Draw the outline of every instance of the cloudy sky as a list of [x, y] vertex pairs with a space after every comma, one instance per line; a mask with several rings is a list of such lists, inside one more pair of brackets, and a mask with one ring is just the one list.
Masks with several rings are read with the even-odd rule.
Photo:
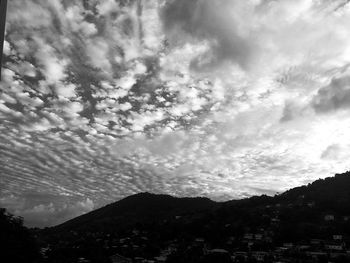
[[3, 80], [0, 84], [0, 205], [25, 218], [26, 224], [32, 226], [47, 226], [56, 224], [129, 195], [140, 192], [164, 193], [179, 196], [206, 196], [216, 200], [226, 200], [260, 194], [272, 194], [347, 170], [350, 166], [350, 7], [345, 0], [142, 0], [11, 0], [8, 4], [8, 15], [4, 49]]

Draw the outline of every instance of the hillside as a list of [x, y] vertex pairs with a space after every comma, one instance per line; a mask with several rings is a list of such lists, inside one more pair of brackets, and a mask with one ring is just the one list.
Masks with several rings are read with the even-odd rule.
[[[312, 240], [322, 240], [323, 247], [319, 246], [316, 252], [329, 254], [328, 246], [334, 246], [340, 249], [339, 253], [345, 253], [348, 240], [350, 246], [350, 173], [346, 172], [323, 180], [318, 180], [308, 185], [295, 188], [273, 197], [263, 195], [240, 200], [235, 200], [224, 202], [215, 202], [205, 198], [178, 198], [165, 195], [158, 195], [147, 193], [143, 193], [131, 196], [71, 220], [65, 223], [41, 232], [42, 239], [49, 243], [52, 248], [52, 255], [65, 255], [69, 251], [70, 258], [88, 254], [91, 262], [108, 261], [107, 255], [111, 255], [117, 252], [130, 258], [138, 256], [147, 259], [153, 258], [170, 246], [176, 247], [177, 252], [168, 257], [168, 262], [201, 262], [198, 258], [204, 259], [203, 249], [194, 253], [198, 256], [191, 259], [188, 248], [195, 247], [198, 239], [207, 248], [220, 248], [230, 252], [241, 251], [245, 253], [252, 251], [269, 251], [276, 257], [281, 254], [273, 252], [284, 244], [292, 244], [291, 246], [315, 249], [311, 244]], [[101, 252], [90, 255], [91, 246]], [[341, 242], [332, 240], [334, 236], [341, 236]], [[300, 256], [306, 256], [298, 250], [293, 252]], [[80, 247], [76, 251], [71, 247]], [[339, 262], [350, 262], [343, 259]], [[61, 244], [56, 244], [59, 239]]]
[[38, 244], [27, 228], [23, 226], [23, 218], [14, 216], [5, 210], [7, 209], [0, 208], [0, 236], [1, 258], [2, 262], [31, 263], [37, 263], [41, 262], [41, 256], [39, 252]]
[[264, 195], [251, 197], [246, 199], [223, 202], [215, 202], [207, 198], [198, 197], [196, 198], [179, 198], [166, 195], [160, 195], [148, 193], [141, 193], [130, 196], [68, 221], [60, 225], [50, 228], [50, 231], [59, 232], [85, 230], [91, 228], [101, 229], [102, 225], [104, 229], [108, 231], [108, 227], [117, 228], [123, 228], [127, 226], [131, 226], [137, 223], [156, 222], [164, 220], [169, 220], [180, 217], [197, 218], [223, 214], [222, 220], [226, 221], [233, 220], [237, 220], [247, 213], [245, 212], [254, 213], [262, 208], [276, 206], [280, 207], [293, 206], [296, 215], [300, 208], [310, 208], [313, 212], [315, 217], [321, 218], [319, 214], [331, 213], [340, 214], [350, 214], [350, 173], [338, 174], [336, 176], [318, 180], [305, 186], [297, 187], [289, 190], [279, 195], [272, 197]]
[[138, 223], [168, 219], [178, 216], [185, 215], [192, 215], [196, 216], [202, 212], [214, 209], [217, 205], [217, 203], [207, 198], [203, 198], [199, 197], [195, 198], [178, 198], [167, 195], [159, 195], [148, 193], [140, 193], [125, 198], [121, 200], [98, 209], [91, 212], [75, 218], [52, 228], [53, 231], [61, 231], [87, 229], [91, 227], [98, 228], [98, 225], [103, 224], [104, 228], [108, 226], [113, 227], [123, 227]]

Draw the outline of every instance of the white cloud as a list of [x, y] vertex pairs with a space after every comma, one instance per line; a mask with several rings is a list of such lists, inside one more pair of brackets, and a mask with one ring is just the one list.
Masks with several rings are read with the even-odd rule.
[[31, 98], [29, 93], [24, 93], [26, 92], [19, 94], [16, 96], [19, 102], [23, 105], [28, 106], [28, 108], [34, 108], [40, 106], [44, 103], [41, 99], [37, 97], [33, 98]]
[[43, 67], [42, 72], [47, 80], [48, 84], [55, 84], [63, 79], [67, 76], [65, 70], [66, 72], [67, 61], [64, 59], [59, 59], [56, 54], [53, 48], [41, 38], [35, 37], [34, 39], [38, 49], [35, 55], [39, 63]]
[[2, 93], [0, 96], [1, 100], [5, 102], [12, 103], [10, 104], [14, 104], [18, 101], [16, 99], [9, 95], [5, 93]]
[[107, 43], [102, 39], [95, 39], [86, 44], [87, 45], [86, 52], [90, 59], [93, 66], [101, 69], [107, 72], [110, 72], [111, 68], [111, 66], [108, 58], [109, 58], [108, 54], [109, 48], [108, 43]]
[[97, 32], [96, 26], [92, 23], [85, 21], [83, 16], [81, 12], [82, 8], [79, 6], [72, 6], [67, 9], [67, 10], [65, 14], [66, 17], [68, 22], [69, 22], [73, 32], [77, 32], [80, 31], [86, 36], [90, 36], [96, 34]]
[[59, 83], [61, 84], [56, 85], [56, 92], [58, 96], [61, 96], [67, 98], [71, 98], [76, 97], [76, 95], [75, 91], [76, 87], [75, 85], [71, 83], [67, 84]]
[[[24, 25], [28, 28], [35, 29], [42, 27], [46, 27], [51, 25], [52, 21], [52, 17], [49, 11], [40, 3], [32, 1], [20, 2], [22, 1], [15, 1], [8, 5], [8, 13], [7, 11], [8, 16], [7, 20], [11, 22], [9, 26], [11, 27], [14, 24], [19, 26]], [[9, 31], [9, 28], [6, 29]], [[35, 17], [35, 19], [32, 18]]]
[[100, 15], [106, 15], [117, 10], [118, 10], [118, 5], [116, 1], [114, 0], [106, 0], [108, 1], [104, 1], [98, 4], [97, 7], [96, 7]]

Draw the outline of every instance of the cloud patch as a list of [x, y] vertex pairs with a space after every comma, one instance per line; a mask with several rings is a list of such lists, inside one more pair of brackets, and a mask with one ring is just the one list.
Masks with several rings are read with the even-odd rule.
[[341, 77], [337, 77], [333, 78], [330, 84], [318, 90], [317, 94], [313, 97], [312, 105], [316, 112], [320, 113], [324, 113], [350, 108], [350, 76], [343, 76]]
[[[187, 40], [191, 42], [191, 38], [202, 41], [207, 41], [209, 46], [209, 51], [205, 52], [200, 56], [194, 59], [191, 63], [191, 67], [196, 70], [202, 70], [209, 69], [218, 65], [226, 60], [231, 61], [238, 64], [244, 68], [250, 63], [249, 58], [254, 49], [250, 40], [244, 36], [244, 32], [240, 32], [240, 21], [235, 16], [240, 8], [240, 4], [236, 2], [235, 3], [224, 1], [215, 1], [181, 0], [179, 1], [167, 1], [162, 9], [161, 14], [163, 24], [165, 31], [173, 42], [180, 43]], [[188, 36], [178, 35], [179, 31], [189, 35]]]

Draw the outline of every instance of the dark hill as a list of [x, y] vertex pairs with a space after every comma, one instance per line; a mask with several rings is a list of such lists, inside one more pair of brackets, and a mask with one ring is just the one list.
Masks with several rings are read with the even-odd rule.
[[85, 229], [95, 228], [101, 225], [105, 228], [111, 227], [114, 228], [122, 228], [133, 224], [170, 219], [177, 216], [188, 215], [196, 215], [204, 211], [210, 210], [216, 207], [217, 203], [207, 198], [198, 197], [194, 198], [179, 198], [166, 195], [162, 195], [147, 193], [140, 193], [125, 198], [121, 200], [98, 209], [91, 212], [75, 218], [53, 228], [54, 231], [61, 231]]
[[68, 221], [48, 230], [55, 232], [64, 232], [73, 230], [96, 229], [106, 231], [110, 228], [122, 228], [139, 223], [159, 222], [166, 220], [171, 220], [178, 216], [184, 216], [189, 220], [207, 217], [219, 216], [222, 221], [240, 220], [240, 218], [245, 218], [247, 214], [252, 215], [263, 212], [266, 207], [273, 207], [277, 205], [284, 207], [293, 207], [296, 215], [301, 208], [310, 210], [314, 213], [313, 217], [320, 217], [319, 214], [332, 213], [345, 215], [350, 213], [350, 172], [348, 172], [324, 179], [320, 179], [308, 185], [294, 188], [274, 197], [263, 195], [239, 200], [235, 200], [224, 202], [215, 202], [207, 198], [198, 197], [196, 198], [179, 198], [166, 195], [162, 195], [147, 193], [141, 193], [133, 195]]
[[6, 209], [0, 208], [0, 240], [1, 254], [2, 262], [31, 263], [36, 263], [41, 262], [41, 256], [39, 252], [39, 247], [34, 237], [27, 228], [23, 226], [23, 218], [14, 216], [6, 211]]
[[[197, 250], [201, 243], [210, 248], [222, 248], [233, 253], [237, 251], [264, 251], [278, 258], [282, 255], [277, 251], [280, 247], [287, 243], [325, 253], [330, 251], [325, 244], [331, 244], [340, 243], [342, 254], [347, 248], [350, 252], [350, 247], [343, 244], [350, 244], [350, 172], [319, 180], [305, 186], [297, 187], [275, 196], [256, 196], [241, 200], [233, 200], [225, 202], [215, 202], [205, 198], [178, 198], [166, 195], [159, 195], [147, 193], [142, 193], [131, 196], [56, 226], [40, 232], [40, 239], [51, 247], [51, 251], [48, 257], [54, 259], [60, 254], [64, 260], [55, 262], [72, 262], [82, 256], [88, 258], [93, 262], [108, 262], [107, 256], [117, 253], [130, 258], [142, 257], [148, 259], [152, 259], [170, 246], [175, 247], [177, 251], [168, 258], [168, 263], [179, 262], [194, 263], [198, 262], [203, 263], [205, 258], [201, 252]], [[307, 254], [300, 250], [287, 250], [297, 254], [283, 254], [289, 257], [305, 258]], [[313, 246], [312, 240], [321, 240], [322, 245]], [[334, 240], [334, 236], [341, 237], [341, 242]], [[326, 261], [298, 261], [302, 262], [328, 262]], [[341, 260], [336, 262], [350, 262], [350, 256], [348, 261]], [[295, 261], [280, 261], [284, 262], [297, 262]]]
[[346, 199], [349, 200], [350, 196], [350, 171], [342, 174], [338, 174], [333, 177], [329, 177], [324, 179], [320, 179], [315, 181], [311, 183], [306, 186], [297, 187], [287, 191], [278, 196], [277, 199], [286, 201], [291, 200], [295, 200], [301, 196], [307, 200], [313, 201], [317, 200], [323, 202], [332, 201], [338, 201], [342, 199]]

